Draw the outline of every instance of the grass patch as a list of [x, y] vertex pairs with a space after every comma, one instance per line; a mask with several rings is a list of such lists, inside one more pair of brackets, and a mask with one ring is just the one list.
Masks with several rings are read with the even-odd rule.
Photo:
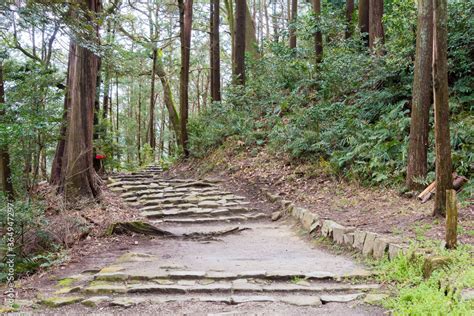
[[[462, 288], [474, 288], [474, 268], [471, 253], [474, 247], [467, 245], [462, 245], [458, 249], [450, 251], [440, 248], [438, 243], [431, 242], [412, 246], [407, 255], [399, 257], [392, 261], [385, 260], [375, 264], [376, 268], [380, 271], [379, 280], [392, 285], [395, 295], [384, 302], [384, 306], [393, 311], [393, 315], [471, 315], [474, 308], [474, 302], [462, 300], [460, 295]], [[434, 271], [428, 279], [423, 278], [423, 268], [424, 260], [423, 256], [414, 254], [416, 250], [421, 248], [433, 249], [432, 255], [449, 257], [452, 261], [448, 266]]]

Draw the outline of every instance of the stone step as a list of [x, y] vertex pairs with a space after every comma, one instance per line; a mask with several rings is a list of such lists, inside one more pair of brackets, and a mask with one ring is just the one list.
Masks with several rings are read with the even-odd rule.
[[[192, 280], [181, 280], [174, 284], [161, 284], [157, 282], [143, 282], [137, 283], [115, 282], [95, 281], [81, 288], [80, 292], [88, 294], [142, 293], [165, 294], [186, 294], [190, 293], [229, 294], [239, 293], [244, 294], [262, 293], [266, 294], [271, 293], [314, 294], [349, 293], [357, 291], [364, 292], [380, 289], [380, 284], [355, 284], [333, 283], [310, 283], [302, 285], [291, 283], [274, 282], [269, 284], [263, 284], [247, 282], [247, 280], [237, 280], [230, 282], [224, 282], [202, 283]], [[167, 283], [165, 279], [160, 283]]]
[[256, 220], [260, 219], [269, 218], [269, 216], [265, 214], [261, 213], [249, 213], [251, 214], [246, 214], [238, 216], [228, 216], [206, 217], [197, 217], [175, 218], [165, 218], [157, 220], [152, 221], [152, 223], [157, 224], [165, 223], [194, 224], [209, 223], [228, 222], [235, 222], [252, 220]]
[[232, 293], [227, 295], [217, 294], [219, 295], [200, 294], [175, 295], [135, 294], [130, 294], [82, 296], [77, 295], [68, 297], [43, 299], [38, 303], [53, 307], [58, 307], [70, 304], [80, 303], [89, 307], [108, 306], [127, 308], [137, 305], [150, 304], [162, 304], [172, 302], [182, 303], [187, 302], [206, 302], [219, 303], [229, 305], [233, 305], [247, 303], [276, 302], [298, 306], [309, 306], [318, 307], [325, 303], [338, 302], [347, 302], [364, 299], [367, 295], [362, 292], [347, 293], [349, 294], [297, 295], [288, 294], [282, 295], [277, 294], [257, 295], [241, 295]]
[[110, 272], [106, 269], [97, 273], [92, 276], [93, 280], [110, 281], [128, 281], [132, 280], [151, 281], [162, 281], [166, 280], [170, 284], [174, 284], [178, 281], [183, 280], [212, 281], [214, 282], [219, 281], [254, 280], [264, 283], [268, 281], [293, 281], [297, 284], [300, 282], [310, 282], [329, 281], [338, 283], [346, 279], [352, 280], [357, 279], [361, 280], [369, 278], [376, 275], [370, 271], [358, 269], [346, 274], [336, 274], [325, 271], [316, 271], [306, 272], [279, 270], [269, 271], [245, 271], [237, 272], [215, 271], [208, 271], [168, 270], [158, 269], [151, 271], [127, 271]]
[[252, 210], [245, 208], [238, 208], [234, 209], [226, 208], [206, 209], [195, 207], [190, 208], [186, 208], [182, 209], [178, 208], [172, 208], [163, 210], [149, 211], [144, 211], [140, 213], [140, 215], [150, 219], [163, 218], [168, 218], [191, 217], [211, 217], [227, 215], [238, 214], [246, 213]]

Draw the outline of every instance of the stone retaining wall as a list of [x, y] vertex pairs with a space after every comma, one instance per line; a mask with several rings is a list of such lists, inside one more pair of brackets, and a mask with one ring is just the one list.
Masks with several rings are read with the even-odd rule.
[[291, 216], [300, 222], [303, 228], [308, 231], [311, 236], [322, 236], [333, 241], [334, 243], [345, 246], [349, 248], [355, 249], [367, 257], [372, 257], [376, 259], [381, 259], [387, 256], [391, 261], [400, 254], [406, 252], [408, 245], [403, 243], [397, 238], [363, 230], [352, 227], [346, 227], [330, 219], [322, 219], [306, 208], [298, 207], [290, 201], [281, 199], [280, 197], [269, 192], [264, 192], [269, 201], [281, 204], [281, 212]]

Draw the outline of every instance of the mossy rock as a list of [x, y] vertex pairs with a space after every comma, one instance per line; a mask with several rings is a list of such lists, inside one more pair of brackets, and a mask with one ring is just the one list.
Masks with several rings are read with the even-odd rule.
[[105, 268], [101, 269], [99, 273], [109, 273], [118, 272], [124, 270], [125, 268], [121, 266], [115, 265], [110, 265], [112, 266], [103, 267]]
[[45, 299], [43, 299], [40, 303], [46, 306], [51, 307], [59, 307], [76, 303], [80, 302], [85, 298], [81, 296], [72, 296], [70, 297], [52, 297]]

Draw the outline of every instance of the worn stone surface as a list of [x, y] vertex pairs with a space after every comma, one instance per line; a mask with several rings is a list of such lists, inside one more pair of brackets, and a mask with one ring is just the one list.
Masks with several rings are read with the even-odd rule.
[[334, 237], [333, 236], [333, 229], [335, 228], [344, 229], [345, 227], [331, 220], [324, 220], [322, 224], [321, 231], [322, 236], [330, 238]]
[[318, 306], [322, 305], [322, 303], [319, 297], [315, 296], [285, 296], [280, 299], [280, 302], [281, 301], [288, 304], [299, 306]]
[[392, 260], [393, 260], [400, 255], [403, 255], [405, 251], [406, 247], [403, 246], [403, 245], [395, 243], [389, 243], [388, 254], [389, 252], [389, 259]]
[[366, 235], [363, 248], [362, 249], [362, 254], [365, 256], [369, 256], [373, 254], [374, 247], [375, 243], [375, 239], [377, 238], [377, 234], [371, 232], [367, 232]]
[[354, 233], [354, 240], [353, 247], [357, 249], [361, 250], [363, 249], [366, 236], [367, 233], [365, 231], [361, 231], [357, 230]]
[[83, 300], [81, 303], [82, 304], [89, 307], [95, 307], [100, 304], [105, 302], [109, 302], [111, 299], [111, 297], [107, 296], [93, 296]]
[[347, 246], [352, 246], [354, 243], [354, 233], [345, 233], [343, 237], [343, 244]]
[[114, 306], [118, 306], [126, 308], [145, 302], [147, 300], [144, 298], [120, 297], [113, 299], [110, 303], [110, 305]]
[[49, 307], [59, 307], [67, 305], [76, 303], [81, 301], [85, 298], [82, 296], [70, 296], [66, 297], [53, 297], [44, 299], [40, 301], [40, 303]]
[[373, 248], [373, 254], [374, 258], [380, 259], [384, 257], [388, 249], [389, 242], [388, 238], [380, 236], [375, 239], [375, 240]]
[[355, 229], [351, 227], [335, 226], [337, 227], [333, 227], [332, 230], [333, 241], [338, 244], [344, 244], [344, 235], [347, 233], [353, 232], [354, 230]]
[[349, 294], [339, 295], [335, 294], [327, 295], [321, 295], [320, 298], [323, 303], [335, 302], [342, 303], [349, 302], [355, 300], [364, 295], [363, 293], [357, 293], [353, 294]]
[[472, 288], [468, 288], [470, 289], [465, 289], [461, 290], [460, 296], [462, 300], [469, 301], [473, 301], [474, 299], [474, 289]]
[[92, 285], [85, 288], [82, 291], [88, 294], [100, 294], [119, 293], [126, 293], [127, 289], [125, 285], [115, 284], [98, 284], [96, 285]]
[[276, 221], [280, 219], [282, 216], [282, 212], [280, 211], [275, 211], [277, 212], [273, 212], [271, 218], [272, 221]]

